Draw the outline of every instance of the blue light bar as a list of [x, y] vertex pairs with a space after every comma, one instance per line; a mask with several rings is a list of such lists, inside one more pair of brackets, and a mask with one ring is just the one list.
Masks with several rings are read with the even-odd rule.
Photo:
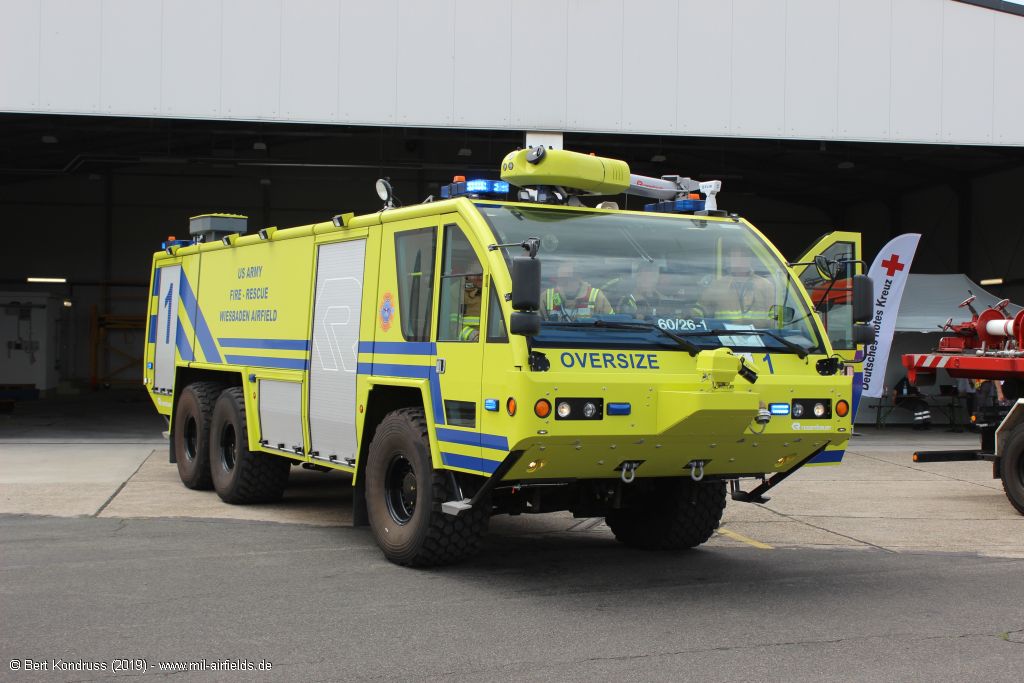
[[508, 181], [478, 179], [466, 181], [466, 191], [474, 193], [506, 193], [510, 190]]
[[441, 198], [452, 198], [465, 195], [486, 195], [507, 194], [509, 191], [509, 184], [507, 181], [484, 179], [475, 179], [471, 180], [452, 183], [441, 188]]
[[770, 413], [773, 415], [785, 416], [790, 414], [790, 405], [787, 403], [771, 403], [769, 407]]
[[626, 415], [630, 415], [631, 411], [631, 403], [608, 403], [606, 406], [606, 412], [608, 416]]
[[498, 411], [499, 407], [499, 403], [498, 399], [488, 398], [490, 399], [485, 399], [484, 404], [485, 410], [492, 412]]
[[651, 212], [672, 213], [693, 213], [697, 211], [701, 211], [705, 209], [705, 200], [695, 199], [680, 199], [676, 200], [668, 200], [646, 204], [643, 210]]

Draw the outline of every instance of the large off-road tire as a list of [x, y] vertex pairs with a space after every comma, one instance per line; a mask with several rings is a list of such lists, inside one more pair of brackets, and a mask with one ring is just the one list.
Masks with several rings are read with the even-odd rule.
[[404, 408], [388, 413], [378, 426], [369, 448], [365, 476], [365, 493], [369, 523], [379, 546], [388, 560], [400, 565], [421, 567], [448, 564], [464, 559], [476, 553], [489, 524], [490, 504], [484, 501], [456, 517], [441, 512], [441, 503], [454, 498], [452, 473], [433, 470], [425, 415], [421, 408]]
[[654, 479], [650, 482], [651, 490], [633, 497], [630, 506], [609, 511], [606, 522], [620, 542], [632, 547], [653, 550], [675, 550], [695, 547], [707, 541], [719, 525], [726, 503], [724, 482], [694, 482], [688, 478]]
[[210, 424], [215, 403], [219, 394], [223, 389], [223, 385], [215, 382], [195, 382], [185, 387], [178, 400], [171, 437], [171, 442], [178, 473], [183, 484], [190, 489], [205, 490], [212, 488], [212, 481], [210, 469]]
[[999, 464], [1000, 472], [1004, 490], [1009, 501], [1019, 513], [1024, 514], [1024, 425], [1015, 428], [1011, 433], [1008, 439]]
[[291, 468], [290, 461], [283, 457], [249, 449], [243, 389], [234, 387], [222, 391], [214, 407], [210, 428], [210, 469], [214, 487], [221, 499], [228, 503], [235, 504], [266, 503], [279, 500], [283, 494]]

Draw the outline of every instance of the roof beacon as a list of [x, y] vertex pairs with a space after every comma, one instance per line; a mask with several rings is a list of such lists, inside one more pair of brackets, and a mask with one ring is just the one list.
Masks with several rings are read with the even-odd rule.
[[496, 195], [506, 195], [509, 191], [509, 183], [505, 181], [485, 179], [474, 179], [466, 181], [460, 176], [456, 176], [455, 181], [441, 188], [441, 197], [445, 199], [462, 196], [473, 197]]

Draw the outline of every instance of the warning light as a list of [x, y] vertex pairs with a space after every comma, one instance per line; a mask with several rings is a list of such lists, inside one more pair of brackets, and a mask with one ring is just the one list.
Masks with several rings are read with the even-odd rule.
[[475, 179], [466, 181], [463, 176], [456, 176], [454, 182], [441, 188], [441, 198], [454, 198], [460, 196], [499, 195], [509, 194], [509, 185], [507, 181], [484, 179]]
[[844, 400], [840, 400], [835, 407], [835, 413], [840, 417], [846, 417], [849, 412], [849, 404]]
[[545, 399], [540, 399], [535, 404], [534, 409], [537, 416], [541, 418], [547, 418], [551, 413], [551, 403]]

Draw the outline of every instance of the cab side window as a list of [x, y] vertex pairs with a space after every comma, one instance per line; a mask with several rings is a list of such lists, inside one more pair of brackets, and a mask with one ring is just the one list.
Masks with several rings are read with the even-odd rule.
[[825, 326], [829, 338], [835, 350], [855, 350], [856, 346], [853, 341], [852, 298], [852, 277], [855, 273], [855, 264], [853, 260], [856, 246], [850, 242], [836, 242], [821, 253], [831, 260], [837, 261], [839, 270], [834, 281], [829, 281], [812, 266], [805, 268], [800, 277], [811, 298], [815, 308]]
[[433, 283], [433, 276], [436, 248], [436, 227], [398, 232], [395, 236], [395, 245], [398, 286], [399, 316], [403, 337], [408, 341], [428, 341], [430, 336]]
[[490, 286], [491, 293], [489, 298], [487, 322], [487, 342], [508, 343], [508, 336], [497, 291], [494, 285], [493, 279], [490, 279]]
[[440, 291], [440, 305], [437, 341], [477, 342], [480, 336], [483, 274], [481, 265], [472, 247], [460, 228], [455, 225], [446, 225]]

